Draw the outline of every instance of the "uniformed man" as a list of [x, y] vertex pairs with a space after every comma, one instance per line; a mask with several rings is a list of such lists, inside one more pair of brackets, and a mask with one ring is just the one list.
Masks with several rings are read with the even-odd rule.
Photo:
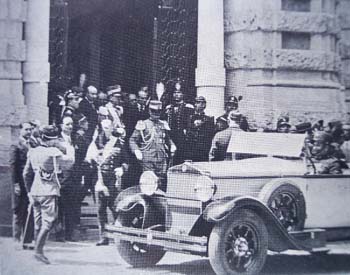
[[206, 105], [206, 99], [202, 96], [200, 96], [195, 98], [195, 112], [191, 115], [190, 120], [190, 124], [187, 131], [186, 135], [186, 139], [185, 158], [189, 160], [196, 161], [208, 161], [209, 153], [211, 146], [212, 139], [214, 135], [215, 131], [214, 121], [214, 117], [205, 115], [205, 111]]
[[33, 206], [34, 211], [35, 231], [35, 258], [43, 263], [50, 264], [49, 260], [45, 256], [43, 250], [47, 237], [57, 216], [57, 211], [58, 207], [57, 203], [57, 199], [60, 194], [60, 187], [59, 174], [70, 168], [73, 163], [73, 159], [69, 158], [69, 156], [64, 156], [62, 152], [57, 148], [51, 147], [50, 142], [58, 138], [58, 132], [56, 126], [45, 126], [42, 130], [42, 142], [38, 147], [31, 149], [28, 153], [28, 158], [23, 173], [24, 182], [28, 193], [28, 196]]
[[342, 134], [343, 142], [341, 146], [342, 147], [340, 147], [346, 158], [346, 162], [349, 163], [350, 163], [350, 122], [349, 122], [342, 124], [343, 136]]
[[107, 87], [107, 91], [108, 101], [109, 101], [106, 105], [109, 115], [112, 119], [112, 121], [114, 129], [120, 128], [124, 128], [125, 126], [122, 120], [122, 116], [124, 112], [124, 110], [122, 106], [122, 99], [121, 86], [119, 85], [113, 85], [115, 86], [111, 86]]
[[140, 162], [142, 167], [143, 171], [152, 171], [160, 178], [161, 182], [160, 188], [164, 191], [166, 191], [166, 174], [170, 157], [176, 152], [176, 147], [170, 137], [170, 129], [168, 123], [165, 121], [160, 120], [162, 109], [162, 103], [159, 101], [151, 100], [149, 106], [150, 118], [144, 121], [138, 121], [134, 131], [129, 141], [130, 148], [132, 152]]
[[[240, 113], [236, 110], [232, 110], [228, 115], [227, 120], [228, 118], [229, 127], [215, 134], [214, 139], [213, 137], [211, 148], [209, 154], [209, 160], [212, 161], [221, 161], [226, 159], [230, 159], [230, 157], [227, 153], [227, 149], [230, 142], [231, 138], [233, 132], [242, 131], [239, 126], [240, 117]], [[232, 155], [232, 159], [236, 159], [240, 156], [236, 155]]]
[[167, 106], [164, 114], [164, 118], [168, 123], [171, 130], [170, 132], [170, 136], [177, 148], [176, 154], [175, 154], [173, 162], [174, 165], [179, 164], [183, 162], [185, 158], [185, 151], [186, 133], [187, 129], [190, 124], [191, 115], [194, 113], [194, 109], [193, 105], [184, 102], [184, 97], [183, 93], [181, 89], [175, 89], [173, 96], [173, 104]]
[[62, 110], [61, 115], [60, 121], [57, 122], [59, 126], [59, 123], [61, 123], [62, 117], [67, 116], [74, 116], [72, 115], [76, 112], [75, 111], [79, 106], [79, 98], [72, 90], [68, 90], [64, 95], [64, 101], [65, 105]]
[[318, 174], [342, 174], [342, 169], [347, 167], [345, 160], [345, 156], [342, 151], [338, 148], [332, 145], [332, 135], [329, 133], [323, 131], [315, 132], [313, 139], [313, 144], [311, 152], [316, 168]]
[[19, 141], [15, 144], [11, 145], [10, 154], [10, 164], [12, 180], [12, 198], [13, 220], [13, 238], [18, 245], [20, 243], [26, 220], [27, 216], [27, 210], [29, 203], [24, 183], [23, 176], [23, 170], [25, 166], [27, 159], [27, 155], [29, 148], [29, 141], [31, 136], [32, 130], [32, 126], [28, 122], [20, 124], [20, 134]]
[[283, 116], [279, 118], [277, 122], [276, 132], [281, 133], [289, 133], [291, 128], [291, 124], [289, 124], [289, 117], [287, 116]]
[[121, 188], [121, 178], [128, 169], [129, 163], [124, 141], [122, 137], [123, 135], [124, 129], [118, 128], [117, 132], [118, 136], [113, 136], [114, 128], [111, 120], [106, 119], [101, 122], [102, 128], [102, 132], [97, 136], [96, 140], [91, 143], [88, 149], [86, 160], [92, 164], [97, 166], [98, 178], [95, 187], [95, 191], [97, 192], [98, 204], [98, 214], [100, 233], [100, 240], [96, 245], [98, 246], [110, 244], [105, 234], [105, 226], [108, 221], [107, 216], [107, 206], [111, 211], [115, 220], [118, 216], [114, 207], [114, 202]]
[[[216, 119], [216, 123], [215, 128], [216, 132], [218, 132], [227, 129], [229, 126], [228, 115], [231, 111], [236, 110], [238, 110], [238, 106], [240, 101], [242, 100], [242, 96], [238, 96], [238, 97], [234, 96], [230, 96], [226, 102], [225, 103], [225, 114], [224, 114]], [[238, 120], [239, 127], [244, 131], [249, 131], [249, 126], [247, 120], [247, 119], [244, 115], [240, 114]]]

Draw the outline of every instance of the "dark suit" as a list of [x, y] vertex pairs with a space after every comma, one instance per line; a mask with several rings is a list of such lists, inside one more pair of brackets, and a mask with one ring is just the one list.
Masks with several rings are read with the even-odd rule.
[[[9, 160], [11, 172], [13, 188], [12, 191], [12, 198], [13, 220], [13, 237], [18, 240], [20, 240], [25, 224], [27, 216], [27, 210], [29, 202], [26, 189], [24, 184], [23, 175], [23, 171], [27, 160], [27, 156], [29, 145], [27, 141], [22, 138], [15, 144], [11, 146], [10, 153], [10, 160]], [[15, 194], [14, 189], [14, 184], [19, 184], [20, 190], [20, 195]]]
[[207, 116], [204, 113], [200, 114], [196, 113], [191, 116], [190, 121], [190, 125], [186, 133], [185, 158], [186, 159], [194, 161], [209, 161], [209, 153], [211, 146], [212, 139], [215, 131], [214, 126], [214, 117]]
[[183, 162], [185, 157], [185, 145], [186, 131], [190, 124], [190, 118], [194, 111], [192, 104], [188, 104], [184, 103], [168, 105], [165, 110], [164, 121], [165, 119], [168, 123], [171, 129], [170, 134], [172, 141], [176, 144], [177, 150], [174, 157], [173, 164], [179, 164]]
[[92, 139], [94, 132], [98, 123], [98, 116], [96, 108], [94, 104], [95, 103], [90, 102], [86, 97], [79, 103], [79, 108], [77, 111], [77, 113], [82, 113], [86, 118], [89, 124], [89, 128], [86, 134], [90, 141]]

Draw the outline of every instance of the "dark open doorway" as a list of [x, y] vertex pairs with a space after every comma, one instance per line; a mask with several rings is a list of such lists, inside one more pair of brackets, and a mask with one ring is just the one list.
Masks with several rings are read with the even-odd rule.
[[136, 93], [141, 86], [148, 86], [154, 88], [155, 81], [160, 80], [164, 82], [168, 91], [172, 93], [176, 80], [181, 79], [186, 99], [191, 100], [195, 95], [195, 73], [197, 53], [197, 0], [51, 0], [50, 29], [50, 47], [49, 58], [51, 69], [51, 76], [49, 86], [49, 102], [53, 101], [57, 94], [63, 94], [66, 89], [78, 84], [79, 74], [84, 72], [88, 75], [89, 83], [102, 90], [110, 85], [121, 84], [124, 91]]
[[68, 56], [68, 71], [76, 79], [81, 72], [87, 73], [91, 84], [101, 89], [105, 89], [109, 85], [121, 84], [124, 90], [131, 92], [136, 92], [139, 87], [148, 85], [152, 78], [153, 21], [157, 6], [154, 5], [154, 0], [131, 1], [129, 0], [104, 0], [96, 1], [76, 0], [70, 2], [68, 11], [69, 15]]

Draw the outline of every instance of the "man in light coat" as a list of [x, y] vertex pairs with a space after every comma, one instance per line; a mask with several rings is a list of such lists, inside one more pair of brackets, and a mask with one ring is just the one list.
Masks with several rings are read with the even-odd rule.
[[23, 173], [23, 178], [30, 202], [33, 206], [35, 227], [35, 258], [39, 261], [50, 265], [50, 262], [44, 254], [43, 250], [46, 240], [54, 222], [57, 217], [57, 199], [60, 195], [60, 189], [59, 174], [63, 171], [69, 169], [73, 163], [73, 160], [66, 156], [57, 148], [52, 145], [58, 136], [58, 132], [56, 126], [45, 126], [42, 130], [42, 142], [38, 147], [31, 149], [28, 153], [27, 161]]

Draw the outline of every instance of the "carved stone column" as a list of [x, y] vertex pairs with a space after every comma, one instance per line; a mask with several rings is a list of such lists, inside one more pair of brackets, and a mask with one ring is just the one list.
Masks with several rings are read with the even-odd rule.
[[27, 16], [25, 28], [26, 54], [26, 60], [23, 65], [23, 75], [24, 87], [25, 103], [27, 106], [28, 119], [38, 119], [43, 123], [47, 123], [48, 119], [47, 97], [50, 72], [50, 66], [48, 62], [49, 50], [49, 31], [50, 9], [50, 0], [27, 0]]
[[223, 20], [224, 16], [223, 11], [223, 0], [216, 1], [210, 0], [200, 0], [198, 3], [198, 35], [197, 58], [196, 80], [197, 94], [199, 96], [204, 96], [207, 100], [207, 114], [217, 116], [221, 115], [224, 109], [225, 83], [224, 52], [224, 24]]

